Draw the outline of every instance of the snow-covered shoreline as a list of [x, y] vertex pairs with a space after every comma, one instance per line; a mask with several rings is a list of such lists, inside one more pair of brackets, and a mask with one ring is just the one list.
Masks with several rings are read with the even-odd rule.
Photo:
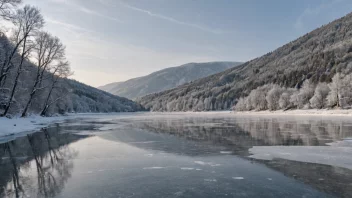
[[33, 131], [49, 125], [53, 123], [58, 123], [71, 118], [72, 120], [72, 116], [61, 116], [49, 117], [33, 116], [29, 116], [31, 117], [23, 118], [11, 118], [13, 119], [5, 118], [0, 118], [0, 136], [7, 136], [12, 135], [23, 132], [29, 131]]
[[61, 123], [68, 120], [77, 119], [103, 119], [110, 118], [123, 115], [126, 116], [131, 115], [131, 113], [80, 113], [76, 114], [69, 114], [64, 116], [42, 117], [37, 115], [31, 116], [24, 118], [19, 118], [21, 117], [11, 119], [7, 118], [0, 118], [0, 138], [8, 137], [15, 138], [19, 135], [34, 132], [41, 129], [41, 128], [49, 126], [56, 123]]

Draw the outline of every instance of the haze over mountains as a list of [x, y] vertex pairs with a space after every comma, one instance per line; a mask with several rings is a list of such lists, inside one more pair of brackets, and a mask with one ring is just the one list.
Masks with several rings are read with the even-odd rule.
[[303, 81], [310, 79], [311, 83], [325, 82], [329, 83], [334, 75], [339, 72], [344, 72], [351, 68], [352, 54], [352, 13], [345, 16], [311, 32], [263, 56], [250, 61], [238, 66], [208, 77], [202, 78], [191, 83], [185, 84], [173, 89], [145, 96], [139, 100], [140, 103], [153, 111], [190, 111], [219, 110], [230, 109], [237, 102], [240, 97], [247, 96], [253, 89], [266, 84], [274, 83], [283, 87], [292, 88], [300, 88]]
[[119, 82], [108, 84], [98, 88], [113, 94], [127, 98], [132, 99], [144, 96], [148, 94], [155, 93], [173, 88], [179, 86], [197, 79], [211, 75], [242, 64], [243, 63], [237, 62], [209, 62], [207, 63], [190, 63], [176, 67], [172, 67], [164, 69], [142, 77], [131, 79], [127, 81], [123, 82]]

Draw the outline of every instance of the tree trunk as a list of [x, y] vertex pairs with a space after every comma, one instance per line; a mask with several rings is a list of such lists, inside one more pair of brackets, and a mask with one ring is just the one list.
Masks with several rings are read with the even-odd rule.
[[27, 112], [31, 104], [33, 98], [37, 90], [36, 87], [37, 87], [38, 81], [36, 81], [33, 87], [31, 92], [30, 97], [22, 113], [21, 117], [25, 117], [27, 116]]
[[39, 77], [40, 73], [40, 63], [39, 63], [37, 71], [37, 73], [36, 77], [35, 82], [32, 88], [29, 100], [28, 100], [26, 105], [22, 113], [21, 117], [23, 117], [27, 116], [27, 112], [31, 104], [33, 98], [37, 91], [37, 88], [40, 76]]
[[53, 90], [56, 82], [54, 82], [49, 92], [44, 104], [44, 107], [40, 115], [43, 116], [45, 116], [47, 112], [47, 111], [49, 108], [49, 101]]
[[17, 73], [15, 80], [14, 85], [11, 92], [10, 98], [7, 105], [6, 106], [4, 113], [3, 112], [2, 116], [6, 116], [11, 106], [13, 99], [18, 83], [19, 77], [22, 71], [22, 68], [25, 54], [26, 42], [27, 39], [25, 37], [24, 42], [24, 44], [22, 52], [21, 61], [18, 68]]
[[6, 79], [7, 75], [9, 71], [12, 66], [11, 63], [12, 65], [12, 59], [16, 53], [16, 52], [20, 45], [23, 41], [26, 42], [26, 38], [24, 39], [22, 39], [18, 42], [13, 50], [10, 55], [7, 61], [6, 60], [1, 71], [0, 78], [0, 86], [2, 86], [6, 83], [4, 82]]

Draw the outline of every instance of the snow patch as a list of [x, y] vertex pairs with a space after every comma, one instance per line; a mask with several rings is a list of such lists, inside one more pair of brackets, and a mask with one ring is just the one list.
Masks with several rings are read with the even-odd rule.
[[72, 117], [70, 116], [69, 116], [47, 117], [35, 116], [29, 116], [31, 117], [21, 118], [15, 118], [11, 119], [5, 118], [0, 118], [0, 124], [1, 128], [0, 132], [0, 136], [8, 136], [17, 134], [23, 132], [33, 131], [44, 127], [52, 123], [58, 123], [70, 118]]
[[243, 180], [245, 178], [243, 177], [232, 177], [233, 179], [238, 180]]
[[167, 167], [145, 167], [142, 169], [146, 170], [159, 169], [164, 169]]
[[194, 168], [182, 167], [181, 170], [194, 170]]
[[205, 166], [205, 165], [214, 167], [219, 166], [221, 166], [221, 164], [217, 164], [212, 162], [196, 161], [194, 161], [194, 163], [200, 165]]

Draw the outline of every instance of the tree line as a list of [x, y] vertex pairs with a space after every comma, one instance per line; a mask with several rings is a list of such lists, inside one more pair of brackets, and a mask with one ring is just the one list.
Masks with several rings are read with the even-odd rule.
[[250, 92], [250, 94], [246, 97], [241, 97], [234, 107], [234, 110], [239, 111], [246, 111], [257, 110], [255, 111], [270, 110], [272, 111], [277, 110], [302, 109], [312, 109], [335, 108], [350, 108], [352, 104], [352, 75], [348, 68], [342, 73], [336, 73], [330, 83], [320, 82], [317, 84], [310, 79], [305, 80], [299, 88], [288, 88], [282, 87], [276, 84], [268, 84], [258, 87]]
[[[32, 103], [36, 100], [41, 100], [36, 104], [41, 104], [40, 111], [40, 115], [46, 116], [50, 107], [57, 102], [62, 99], [69, 93], [69, 89], [63, 87], [63, 82], [72, 74], [69, 63], [66, 58], [65, 51], [65, 46], [59, 38], [43, 30], [45, 21], [39, 9], [35, 7], [28, 5], [21, 6], [23, 0], [0, 0], [0, 18], [5, 21], [11, 22], [11, 28], [5, 31], [0, 29], [0, 116], [7, 116], [11, 113], [18, 113], [23, 117], [27, 116], [29, 111], [32, 107]], [[19, 95], [20, 98], [16, 98], [16, 93], [24, 90], [25, 95]], [[60, 90], [62, 94], [53, 96], [53, 90]], [[27, 81], [22, 79], [33, 78], [35, 80]], [[20, 99], [22, 105], [16, 105]]]

